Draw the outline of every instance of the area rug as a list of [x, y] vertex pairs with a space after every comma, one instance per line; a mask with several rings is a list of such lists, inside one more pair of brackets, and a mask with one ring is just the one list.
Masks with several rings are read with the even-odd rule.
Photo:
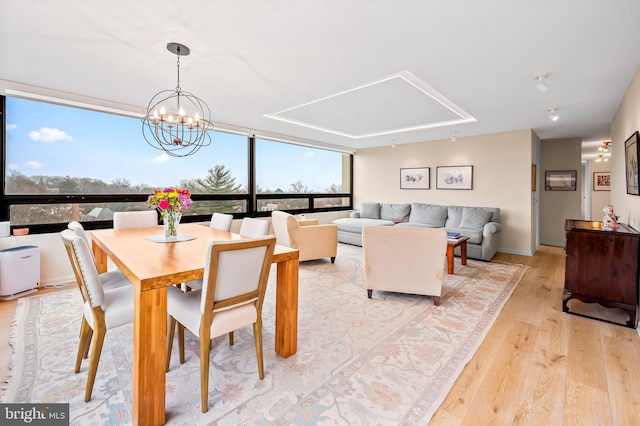
[[[209, 412], [201, 414], [200, 399], [198, 341], [187, 332], [186, 363], [179, 365], [176, 344], [167, 378], [166, 396], [167, 425], [301, 425], [336, 424], [425, 425], [442, 402], [461, 371], [473, 355], [526, 271], [524, 266], [468, 260], [468, 265], [462, 266], [456, 257], [455, 275], [445, 275], [441, 305], [435, 307], [431, 297], [375, 291], [369, 300], [363, 285], [362, 251], [360, 247], [340, 244], [335, 264], [323, 260], [306, 262], [300, 266], [298, 352], [285, 360], [274, 353], [275, 270], [271, 275], [263, 313], [264, 320], [265, 380], [258, 379], [251, 327], [236, 332], [234, 346], [230, 347], [226, 336], [214, 340], [210, 363]], [[73, 374], [81, 314], [79, 291], [71, 290], [20, 299], [10, 337], [14, 352], [9, 378], [0, 395], [1, 402], [70, 402], [71, 425], [131, 424], [131, 368], [132, 328], [127, 326], [108, 331], [91, 402], [83, 402], [89, 360], [84, 361], [80, 374]]]

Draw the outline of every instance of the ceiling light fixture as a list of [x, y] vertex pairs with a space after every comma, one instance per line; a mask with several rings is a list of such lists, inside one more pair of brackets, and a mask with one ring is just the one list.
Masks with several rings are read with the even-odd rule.
[[546, 110], [550, 113], [548, 115], [549, 119], [555, 122], [556, 121], [560, 118], [559, 117], [556, 113], [556, 111], [559, 109], [557, 108], [553, 108]]
[[[211, 142], [211, 138], [207, 131], [213, 128], [210, 110], [204, 101], [192, 94], [181, 89], [180, 84], [180, 56], [186, 56], [190, 54], [190, 50], [187, 46], [172, 42], [167, 44], [167, 49], [177, 56], [177, 85], [175, 90], [165, 90], [157, 93], [151, 100], [142, 119], [143, 125], [143, 135], [146, 141], [153, 147], [164, 151], [168, 154], [175, 157], [183, 157], [196, 153], [202, 146], [208, 146]], [[186, 108], [189, 113], [184, 113]]]
[[537, 81], [538, 79], [538, 85], [537, 83], [536, 87], [540, 92], [544, 93], [548, 91], [549, 90], [549, 86], [545, 83], [545, 80], [551, 75], [547, 73], [545, 74], [541, 74], [534, 77]]
[[603, 155], [605, 154], [597, 154], [597, 158], [596, 158], [595, 162], [600, 162], [605, 161], [603, 162], [608, 162], [609, 160], [608, 158]]
[[611, 143], [611, 141], [606, 141], [605, 143], [604, 141], [602, 146], [597, 149], [600, 151], [605, 152], [609, 152], [610, 147]]

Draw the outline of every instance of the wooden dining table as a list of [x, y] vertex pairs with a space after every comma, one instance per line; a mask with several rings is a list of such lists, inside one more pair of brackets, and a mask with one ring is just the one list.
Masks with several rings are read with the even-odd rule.
[[[243, 240], [242, 236], [196, 224], [180, 224], [178, 239], [194, 238], [185, 241], [169, 242], [155, 242], [149, 239], [163, 239], [163, 227], [97, 230], [92, 232], [92, 246], [99, 272], [106, 272], [109, 258], [129, 279], [135, 287], [134, 298], [132, 390], [132, 409], [133, 425], [160, 425], [165, 423], [167, 311], [167, 287], [187, 281], [203, 278], [205, 260], [209, 244], [213, 241]], [[297, 249], [276, 245], [272, 261], [277, 265], [276, 276], [275, 329], [275, 352], [285, 358], [295, 354], [297, 350], [298, 280], [299, 253]]]

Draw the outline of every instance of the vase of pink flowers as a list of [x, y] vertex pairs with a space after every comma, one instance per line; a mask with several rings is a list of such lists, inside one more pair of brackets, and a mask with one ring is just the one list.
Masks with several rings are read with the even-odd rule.
[[175, 241], [178, 235], [177, 231], [182, 215], [182, 211], [188, 209], [191, 205], [191, 194], [187, 189], [171, 188], [166, 188], [163, 190], [157, 190], [148, 198], [147, 203], [150, 207], [156, 208], [160, 213], [164, 226], [165, 239], [169, 241]]

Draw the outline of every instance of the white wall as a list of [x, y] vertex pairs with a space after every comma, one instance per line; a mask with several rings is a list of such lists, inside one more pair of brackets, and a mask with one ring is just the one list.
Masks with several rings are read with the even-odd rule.
[[611, 161], [612, 181], [611, 202], [617, 215], [620, 216], [620, 221], [627, 224], [640, 231], [640, 196], [626, 194], [625, 157], [625, 142], [635, 131], [640, 130], [640, 69], [632, 81], [613, 119], [611, 128], [612, 146], [612, 157]]
[[[499, 251], [529, 255], [535, 252], [535, 243], [532, 230], [532, 214], [531, 167], [535, 150], [532, 146], [536, 138], [530, 129], [523, 130], [471, 137], [458, 137], [456, 141], [446, 140], [399, 145], [395, 147], [384, 147], [358, 150], [354, 157], [354, 206], [357, 210], [363, 201], [393, 202], [398, 203], [418, 202], [445, 205], [500, 207], [503, 227]], [[436, 189], [436, 166], [473, 165], [473, 190], [450, 190]], [[430, 167], [431, 190], [400, 190], [400, 168]]]

